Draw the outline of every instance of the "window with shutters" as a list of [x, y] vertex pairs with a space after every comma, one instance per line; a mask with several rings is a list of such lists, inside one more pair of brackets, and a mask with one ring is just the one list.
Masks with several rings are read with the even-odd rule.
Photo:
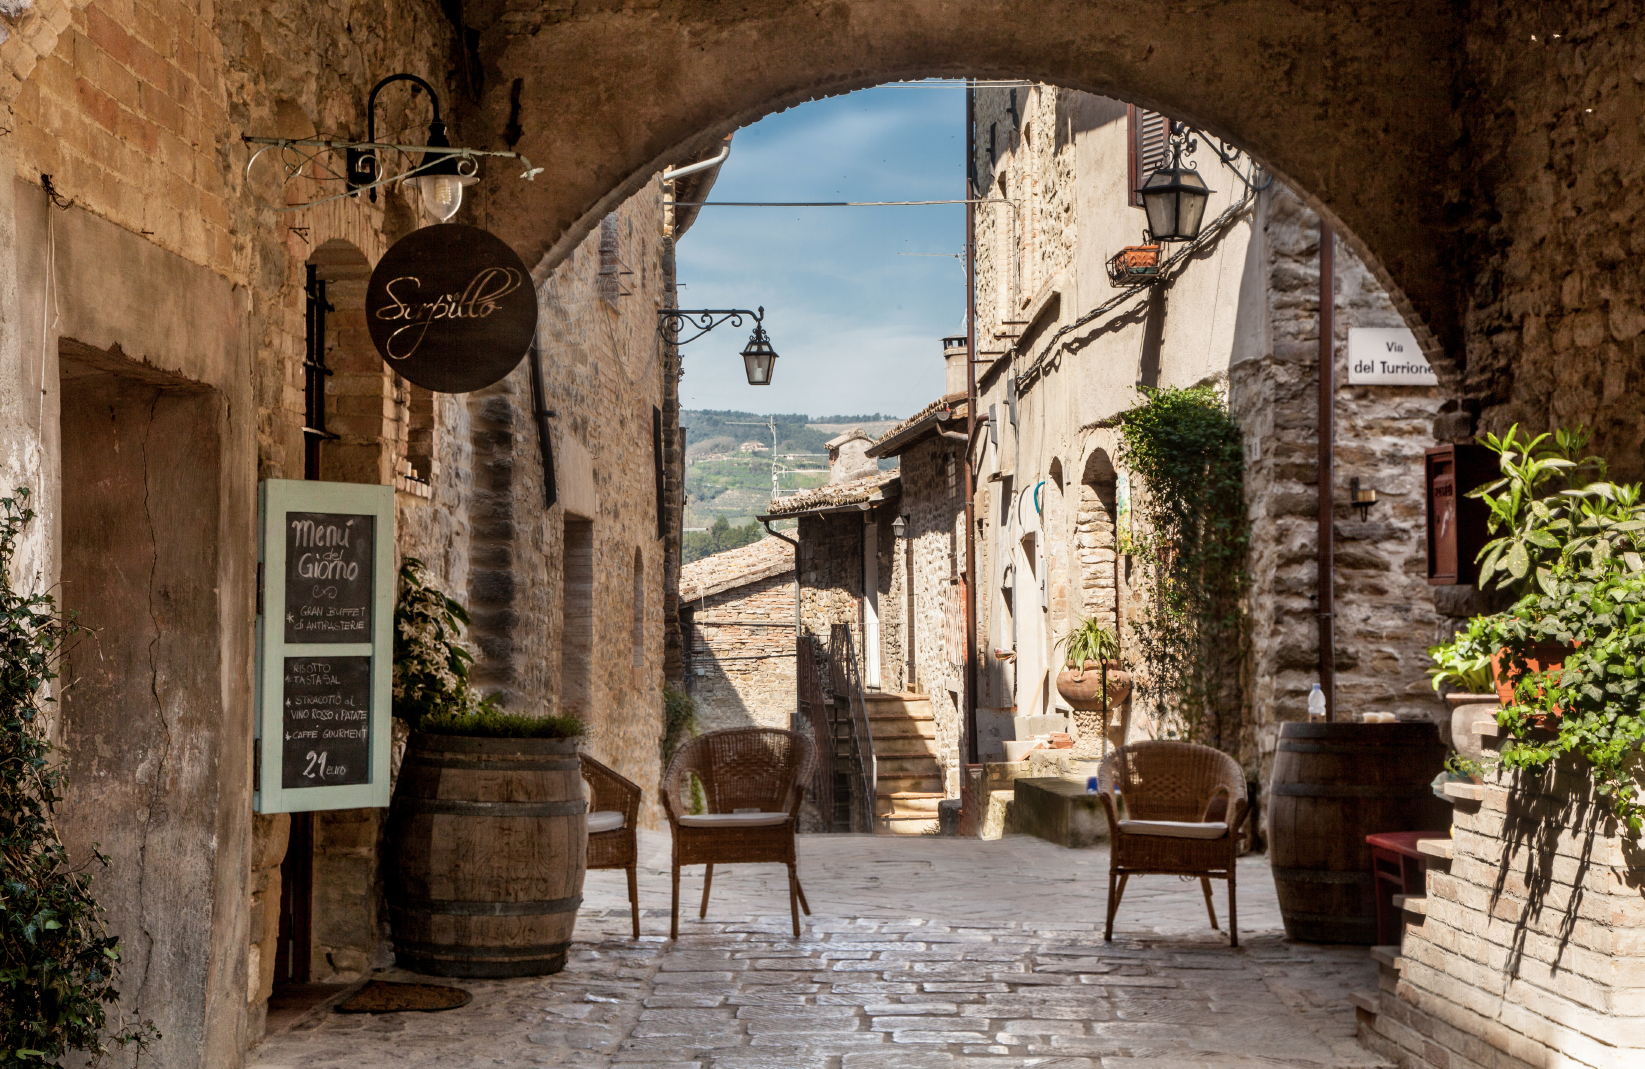
[[1136, 208], [1143, 204], [1136, 190], [1149, 175], [1168, 164], [1170, 120], [1156, 112], [1130, 105], [1128, 111], [1129, 150], [1128, 155], [1128, 189], [1129, 203]]

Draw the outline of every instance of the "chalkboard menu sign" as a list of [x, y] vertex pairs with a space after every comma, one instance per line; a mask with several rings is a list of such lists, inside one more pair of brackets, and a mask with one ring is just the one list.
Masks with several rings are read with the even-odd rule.
[[285, 642], [350, 643], [370, 641], [374, 578], [372, 563], [374, 544], [374, 516], [295, 512], [286, 514]]
[[285, 789], [369, 783], [370, 768], [371, 702], [371, 657], [288, 657], [284, 659], [282, 726], [282, 785]]
[[261, 605], [258, 628], [258, 709], [255, 803], [260, 812], [288, 812], [387, 805], [393, 578], [393, 491], [386, 486], [278, 480], [262, 484]]

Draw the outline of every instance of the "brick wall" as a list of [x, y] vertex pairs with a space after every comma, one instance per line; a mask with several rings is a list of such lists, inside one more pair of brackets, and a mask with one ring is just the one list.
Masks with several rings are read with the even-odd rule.
[[795, 647], [795, 580], [791, 570], [688, 603], [687, 637], [689, 641], [687, 687], [695, 701], [699, 728], [703, 731], [746, 726], [791, 728], [796, 704]]
[[[1425, 897], [1407, 901], [1405, 929], [1397, 957], [1384, 962], [1380, 992], [1360, 1000], [1360, 1036], [1405, 1069], [1610, 1069], [1645, 1064], [1645, 913], [1640, 907], [1645, 868], [1637, 840], [1619, 832], [1575, 758], [1558, 763], [1546, 776], [1490, 772], [1483, 783], [1450, 786], [1454, 807], [1451, 835], [1430, 859]], [[1493, 720], [1482, 722], [1488, 756], [1501, 745]]]

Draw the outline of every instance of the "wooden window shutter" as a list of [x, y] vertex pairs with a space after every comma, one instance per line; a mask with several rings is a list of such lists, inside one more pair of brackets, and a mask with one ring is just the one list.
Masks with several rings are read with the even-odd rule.
[[1128, 157], [1128, 198], [1131, 206], [1140, 207], [1142, 202], [1136, 191], [1145, 178], [1169, 162], [1169, 144], [1170, 120], [1159, 113], [1128, 105], [1129, 148]]

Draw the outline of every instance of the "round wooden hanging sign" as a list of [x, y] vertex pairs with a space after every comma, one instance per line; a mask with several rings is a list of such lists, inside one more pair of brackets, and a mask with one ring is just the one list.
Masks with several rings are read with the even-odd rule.
[[371, 338], [388, 366], [410, 381], [435, 392], [460, 393], [476, 390], [501, 380], [518, 364], [532, 341], [538, 319], [535, 292], [524, 264], [511, 247], [487, 230], [448, 222], [416, 230], [391, 246], [371, 274], [364, 304]]

